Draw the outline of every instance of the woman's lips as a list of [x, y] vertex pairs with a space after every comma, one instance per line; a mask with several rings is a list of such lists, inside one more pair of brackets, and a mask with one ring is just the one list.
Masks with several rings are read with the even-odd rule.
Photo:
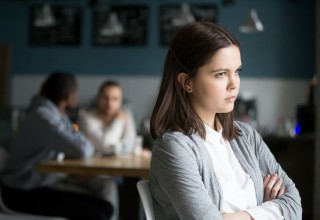
[[236, 100], [236, 96], [231, 96], [225, 99], [225, 100], [230, 102], [234, 102]]

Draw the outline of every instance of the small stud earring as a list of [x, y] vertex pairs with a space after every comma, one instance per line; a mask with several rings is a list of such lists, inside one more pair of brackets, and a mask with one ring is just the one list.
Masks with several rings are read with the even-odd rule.
[[192, 90], [189, 86], [187, 89], [187, 92], [191, 93], [192, 91]]

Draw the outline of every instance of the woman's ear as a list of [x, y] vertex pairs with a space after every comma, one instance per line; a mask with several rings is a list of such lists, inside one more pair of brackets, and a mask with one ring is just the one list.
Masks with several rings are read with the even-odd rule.
[[179, 83], [183, 89], [189, 93], [193, 92], [192, 91], [192, 86], [191, 82], [189, 78], [189, 75], [183, 72], [182, 72], [178, 74], [177, 78]]

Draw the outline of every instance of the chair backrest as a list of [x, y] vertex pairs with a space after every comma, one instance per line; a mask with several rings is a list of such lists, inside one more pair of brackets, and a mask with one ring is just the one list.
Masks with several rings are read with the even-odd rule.
[[148, 186], [149, 180], [141, 180], [137, 182], [137, 187], [142, 203], [145, 212], [146, 218], [146, 220], [155, 220], [154, 210], [153, 208], [152, 197]]

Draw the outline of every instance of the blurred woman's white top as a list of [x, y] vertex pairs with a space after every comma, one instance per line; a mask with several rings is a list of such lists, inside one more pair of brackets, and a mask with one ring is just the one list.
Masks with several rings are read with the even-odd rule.
[[89, 138], [96, 149], [97, 153], [106, 154], [117, 154], [115, 155], [131, 154], [135, 143], [136, 133], [135, 123], [132, 115], [129, 111], [125, 111], [126, 119], [121, 119], [115, 118], [110, 124], [106, 125], [105, 124], [98, 115], [96, 111], [82, 111], [79, 116], [79, 129], [84, 132], [87, 137]]
[[223, 193], [222, 210], [221, 209], [222, 214], [231, 213], [242, 210], [246, 211], [251, 215], [253, 219], [266, 220], [279, 219], [284, 219], [283, 216], [281, 207], [277, 203], [270, 201], [265, 202], [261, 205], [257, 207], [256, 193], [253, 182], [250, 176], [241, 165], [235, 155], [228, 140], [227, 142], [222, 136], [222, 129], [217, 132], [209, 126], [205, 124], [206, 132], [206, 139], [204, 143], [212, 160], [212, 165]]

